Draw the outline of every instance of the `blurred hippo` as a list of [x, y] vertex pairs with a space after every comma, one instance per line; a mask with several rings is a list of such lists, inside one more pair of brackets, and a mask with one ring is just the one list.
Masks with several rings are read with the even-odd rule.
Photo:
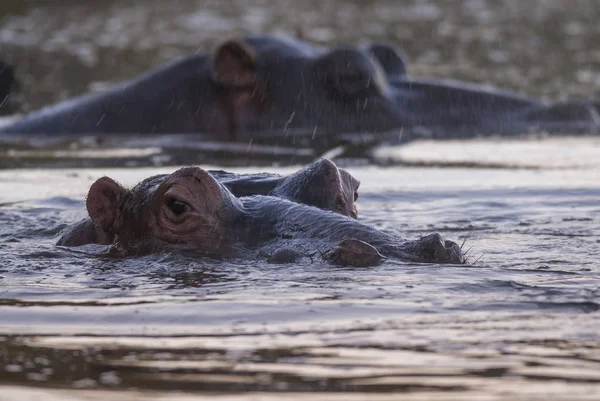
[[[257, 195], [266, 195], [280, 198], [334, 212], [357, 219], [357, 209], [355, 203], [358, 198], [358, 189], [361, 182], [344, 170], [339, 168], [331, 161], [327, 159], [320, 159], [292, 174], [285, 176], [269, 173], [245, 174], [236, 174], [220, 170], [208, 171], [209, 174], [227, 188], [234, 197], [243, 197]], [[58, 244], [73, 245], [81, 245], [91, 243], [95, 243], [108, 245], [113, 241], [112, 236], [106, 233], [88, 217], [67, 229]], [[169, 175], [157, 175], [143, 182], [143, 186], [155, 181], [166, 179]]]
[[600, 125], [598, 102], [574, 101], [547, 104], [542, 100], [484, 86], [438, 79], [412, 78], [406, 75], [406, 64], [399, 50], [385, 44], [373, 44], [362, 47], [321, 48], [295, 39], [261, 35], [243, 37], [224, 41], [209, 54], [198, 53], [167, 64], [103, 92], [88, 94], [32, 113], [0, 131], [5, 134], [47, 134], [64, 135], [136, 133], [205, 133], [209, 139], [246, 142], [266, 137], [273, 141], [307, 139], [311, 144], [328, 139], [332, 145], [345, 134], [402, 130], [402, 141], [420, 137], [437, 138], [471, 137], [480, 135], [517, 134], [532, 130], [544, 130], [565, 132], [597, 130]]
[[[227, 258], [263, 259], [273, 263], [291, 263], [306, 257], [319, 257], [337, 265], [356, 266], [370, 266], [378, 264], [385, 257], [408, 261], [439, 263], [464, 263], [464, 257], [458, 245], [435, 234], [413, 241], [408, 241], [372, 228], [348, 216], [275, 196], [258, 195], [236, 198], [227, 187], [208, 172], [197, 167], [185, 167], [171, 174], [151, 177], [141, 182], [132, 189], [126, 189], [108, 177], [99, 178], [90, 188], [86, 203], [87, 210], [93, 226], [105, 236], [101, 242], [110, 245], [110, 253], [119, 256], [132, 256], [165, 251], [188, 252], [210, 257]], [[78, 245], [82, 242], [68, 230], [66, 235], [58, 241], [58, 245], [69, 246]], [[337, 198], [337, 185], [330, 193], [332, 198]]]
[[0, 116], [12, 114], [16, 112], [19, 106], [16, 97], [16, 92], [18, 88], [18, 83], [16, 79], [13, 67], [4, 61], [0, 60]]

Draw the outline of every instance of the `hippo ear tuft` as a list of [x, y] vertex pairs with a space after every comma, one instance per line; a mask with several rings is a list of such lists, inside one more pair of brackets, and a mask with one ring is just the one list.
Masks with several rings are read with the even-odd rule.
[[239, 40], [229, 40], [220, 44], [214, 52], [213, 57], [213, 72], [215, 81], [228, 86], [245, 86], [253, 84], [256, 80], [256, 52], [252, 46]]
[[119, 212], [118, 209], [127, 191], [118, 183], [108, 177], [102, 177], [93, 183], [89, 190], [86, 202], [86, 206], [88, 213], [94, 224], [106, 231], [111, 231], [114, 227]]

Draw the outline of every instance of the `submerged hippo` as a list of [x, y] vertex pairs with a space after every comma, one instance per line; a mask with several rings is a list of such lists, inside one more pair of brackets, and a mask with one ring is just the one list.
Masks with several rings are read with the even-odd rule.
[[[358, 198], [358, 189], [361, 183], [347, 171], [340, 169], [331, 161], [327, 159], [320, 159], [292, 174], [285, 176], [269, 173], [247, 174], [236, 174], [223, 171], [208, 171], [209, 174], [227, 188], [234, 197], [243, 197], [257, 195], [266, 195], [280, 198], [334, 212], [357, 219], [357, 209], [355, 203]], [[93, 243], [109, 245], [113, 240], [112, 236], [105, 232], [88, 217], [66, 230], [58, 244], [79, 245]], [[144, 182], [146, 186], [148, 182], [166, 179], [169, 175], [157, 175]]]
[[267, 138], [278, 143], [300, 140], [333, 145], [346, 133], [379, 132], [402, 129], [402, 141], [420, 137], [447, 138], [500, 134], [519, 134], [533, 129], [564, 132], [597, 131], [600, 126], [598, 102], [577, 101], [548, 104], [541, 100], [479, 85], [435, 79], [410, 78], [406, 74], [406, 65], [399, 51], [385, 44], [327, 49], [296, 40], [265, 35], [244, 37], [226, 41], [209, 54], [195, 54], [165, 65], [104, 92], [90, 94], [31, 113], [21, 120], [0, 130], [4, 133], [24, 134], [147, 133], [205, 133], [211, 139], [249, 142]]
[[[129, 190], [107, 177], [99, 178], [90, 188], [86, 203], [91, 225], [104, 236], [98, 243], [109, 244], [111, 252], [120, 256], [139, 255], [164, 251], [189, 251], [212, 257], [265, 259], [273, 263], [293, 262], [304, 257], [322, 257], [336, 264], [358, 266], [377, 265], [385, 256], [408, 261], [443, 263], [464, 263], [464, 257], [458, 245], [435, 234], [413, 241], [405, 240], [369, 227], [348, 216], [274, 196], [256, 195], [237, 198], [210, 173], [197, 167], [186, 167], [171, 174], [150, 177]], [[76, 227], [67, 231], [57, 244], [65, 246], [80, 245], [88, 240], [86, 231]], [[333, 198], [337, 198], [335, 189], [331, 194]]]
[[18, 87], [18, 83], [16, 79], [13, 67], [9, 64], [1, 60], [0, 61], [0, 116], [14, 113], [18, 107], [15, 94]]

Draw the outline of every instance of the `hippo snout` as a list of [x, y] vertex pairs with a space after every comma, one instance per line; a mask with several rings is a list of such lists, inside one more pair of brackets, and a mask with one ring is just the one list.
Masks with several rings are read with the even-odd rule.
[[465, 262], [465, 258], [459, 245], [452, 241], [446, 240], [439, 234], [435, 233], [422, 238], [418, 241], [420, 244], [420, 251], [424, 261], [434, 263], [442, 263], [461, 264]]

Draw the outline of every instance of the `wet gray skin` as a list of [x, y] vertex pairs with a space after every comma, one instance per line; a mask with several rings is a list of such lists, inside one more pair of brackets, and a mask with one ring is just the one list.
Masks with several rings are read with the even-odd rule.
[[[108, 177], [99, 178], [91, 187], [85, 204], [93, 224], [110, 237], [110, 252], [121, 257], [167, 251], [192, 252], [211, 257], [266, 259], [275, 263], [292, 262], [304, 257], [323, 258], [335, 264], [358, 266], [377, 265], [384, 256], [408, 261], [442, 263], [464, 263], [464, 258], [458, 245], [435, 234], [413, 241], [408, 241], [374, 229], [346, 216], [273, 196], [253, 196], [237, 198], [208, 172], [196, 167], [186, 167], [166, 176], [150, 177], [129, 191]], [[72, 245], [61, 239], [58, 245]]]
[[[355, 202], [358, 198], [359, 181], [346, 171], [338, 168], [333, 162], [327, 159], [320, 159], [288, 176], [283, 176], [269, 173], [247, 174], [236, 174], [223, 171], [208, 171], [211, 176], [222, 183], [234, 197], [243, 197], [255, 195], [269, 195], [331, 211], [357, 219], [357, 210]], [[92, 243], [104, 244], [109, 245], [114, 239], [112, 235], [104, 231], [88, 217], [65, 230], [58, 244], [65, 245], [80, 245]], [[169, 175], [159, 175], [150, 178], [137, 185], [135, 190], [141, 190], [145, 186], [152, 185], [156, 182], [167, 178]]]
[[313, 46], [301, 41], [264, 35], [244, 37], [223, 42], [210, 54], [195, 54], [163, 66], [107, 91], [83, 96], [30, 114], [22, 120], [3, 128], [0, 132], [19, 134], [149, 133], [205, 133], [218, 140], [258, 140], [262, 136], [280, 141], [305, 133], [313, 142], [334, 140], [337, 134], [363, 132], [380, 132], [403, 129], [402, 141], [419, 137], [446, 138], [501, 134], [517, 134], [532, 130], [595, 132], [600, 126], [597, 102], [577, 101], [549, 104], [538, 99], [480, 85], [434, 79], [412, 78], [406, 75], [406, 64], [398, 50], [386, 44], [328, 49]]
[[18, 88], [18, 83], [16, 79], [13, 67], [2, 60], [0, 60], [0, 115], [8, 115], [17, 111], [18, 107], [18, 101], [16, 92]]
[[333, 211], [350, 217], [357, 218], [357, 211], [355, 203], [358, 198], [359, 181], [345, 170], [339, 168], [331, 161], [327, 159], [319, 159], [291, 175], [283, 176], [267, 173], [237, 175], [223, 171], [208, 171], [211, 175], [224, 184], [234, 196], [239, 197], [257, 195], [270, 195], [290, 200], [295, 202], [317, 207], [321, 209]]

